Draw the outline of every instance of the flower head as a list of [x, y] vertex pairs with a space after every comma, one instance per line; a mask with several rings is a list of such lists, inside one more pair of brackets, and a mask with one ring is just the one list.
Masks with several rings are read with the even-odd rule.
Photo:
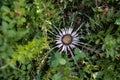
[[59, 30], [57, 35], [56, 36], [56, 41], [55, 39], [57, 46], [57, 47], [61, 49], [61, 51], [65, 51], [66, 52], [73, 49], [74, 48], [75, 48], [79, 41], [79, 39], [77, 31], [73, 31], [73, 29], [72, 28], [66, 29], [67, 28]]

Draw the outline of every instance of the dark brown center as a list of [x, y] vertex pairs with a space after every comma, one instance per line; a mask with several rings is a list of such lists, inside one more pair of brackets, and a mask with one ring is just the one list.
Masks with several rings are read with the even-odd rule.
[[71, 44], [72, 40], [72, 36], [69, 34], [67, 34], [62, 37], [62, 42], [66, 45], [67, 45]]

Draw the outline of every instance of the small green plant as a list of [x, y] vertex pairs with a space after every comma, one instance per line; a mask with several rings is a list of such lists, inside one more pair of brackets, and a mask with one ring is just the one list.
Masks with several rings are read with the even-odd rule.
[[50, 57], [48, 62], [50, 63], [48, 63], [50, 67], [48, 71], [45, 72], [47, 73], [43, 76], [43, 80], [49, 79], [56, 80], [68, 80], [66, 79], [74, 80], [78, 80], [78, 77], [73, 75], [75, 74], [73, 71], [73, 70], [72, 66], [74, 62], [69, 62], [69, 59], [68, 58], [64, 56], [64, 57], [58, 52], [53, 53], [56, 54]]
[[9, 78], [11, 80], [16, 79], [25, 80], [34, 79], [34, 76], [40, 71], [41, 67], [41, 62], [47, 54], [46, 54], [49, 47], [49, 41], [46, 40], [48, 40], [47, 31], [51, 26], [51, 24], [52, 20], [58, 20], [58, 16], [57, 9], [50, 3], [52, 2], [48, 2], [40, 0], [36, 0], [32, 1], [28, 0], [6, 0], [4, 1], [0, 1], [0, 79], [5, 80]]
[[[18, 44], [17, 49], [12, 55], [12, 59], [8, 59], [8, 63], [0, 68], [2, 71], [3, 73], [7, 68], [9, 71], [8, 67], [9, 67], [11, 71], [12, 70], [12, 73], [8, 72], [10, 74], [5, 75], [7, 76], [11, 76], [9, 77], [9, 79], [18, 79], [18, 78], [22, 80], [26, 80], [27, 78], [27, 80], [31, 78], [34, 78], [35, 74], [36, 74], [34, 70], [33, 71], [33, 67], [36, 68], [41, 66], [38, 65], [42, 65], [41, 63], [44, 58], [46, 55], [47, 54], [43, 51], [46, 49], [49, 49], [49, 46], [47, 42], [47, 38], [44, 37], [39, 39], [34, 39], [26, 45], [19, 45]], [[5, 73], [1, 74], [3, 75], [7, 74]], [[12, 76], [9, 75], [16, 75], [14, 76], [16, 77]], [[34, 77], [29, 77], [32, 75]], [[22, 77], [24, 76], [26, 75], [26, 77]], [[35, 63], [37, 64], [33, 64], [35, 65], [32, 64]], [[35, 68], [36, 72], [37, 72], [37, 71]], [[32, 73], [32, 74], [29, 73], [33, 72]], [[39, 62], [37, 63], [35, 62]], [[33, 61], [34, 59], [34, 62]], [[18, 75], [19, 74], [21, 75]]]

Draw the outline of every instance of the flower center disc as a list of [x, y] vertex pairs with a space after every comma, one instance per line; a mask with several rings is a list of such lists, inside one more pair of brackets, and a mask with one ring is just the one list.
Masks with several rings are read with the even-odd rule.
[[66, 45], [67, 45], [71, 44], [72, 40], [72, 36], [69, 34], [67, 34], [62, 37], [62, 42]]

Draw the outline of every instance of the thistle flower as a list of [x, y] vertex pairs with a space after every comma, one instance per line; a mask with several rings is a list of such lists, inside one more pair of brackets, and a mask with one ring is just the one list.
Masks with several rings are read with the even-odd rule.
[[64, 50], [65, 52], [70, 51], [76, 47], [77, 44], [78, 46], [79, 40], [79, 39], [77, 31], [73, 31], [73, 29], [72, 28], [66, 29], [67, 28], [59, 30], [57, 35], [56, 36], [56, 41], [55, 39], [57, 47], [61, 49], [62, 53]]

